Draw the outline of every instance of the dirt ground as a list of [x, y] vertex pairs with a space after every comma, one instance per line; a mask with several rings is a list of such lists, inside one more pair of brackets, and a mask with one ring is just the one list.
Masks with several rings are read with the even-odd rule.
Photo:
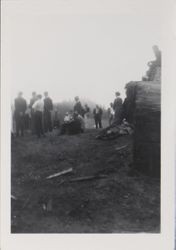
[[[84, 134], [68, 136], [69, 135], [58, 136], [56, 131], [44, 138], [39, 139], [29, 134], [22, 138], [12, 138], [12, 164], [11, 173], [12, 193], [18, 200], [11, 199], [11, 205], [12, 209], [11, 218], [12, 224], [11, 229], [12, 233], [126, 233], [145, 232], [160, 233], [160, 183], [158, 179], [154, 179], [140, 175], [130, 175], [130, 166], [132, 159], [132, 138], [129, 136], [125, 136], [109, 141], [103, 141], [95, 139], [97, 131], [93, 129], [89, 129]], [[46, 178], [47, 176], [73, 167], [73, 172], [48, 180]], [[92, 176], [95, 178], [80, 181], [73, 180], [79, 177]], [[123, 146], [126, 148], [118, 149]]]

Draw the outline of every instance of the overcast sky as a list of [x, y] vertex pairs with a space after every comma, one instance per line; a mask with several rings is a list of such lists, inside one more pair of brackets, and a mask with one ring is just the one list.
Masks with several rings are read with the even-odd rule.
[[47, 90], [54, 101], [59, 101], [73, 99], [75, 95], [88, 98], [91, 100], [107, 106], [114, 97], [114, 92], [118, 90], [124, 95], [124, 87], [126, 83], [132, 80], [140, 80], [147, 70], [147, 62], [154, 59], [151, 45], [158, 44], [162, 50], [162, 27], [164, 20], [164, 8], [161, 0], [89, 0], [85, 1], [71, 0], [56, 0], [41, 1], [37, 0], [33, 1], [29, 0], [14, 0], [12, 1], [3, 1], [3, 11], [4, 15], [3, 24], [4, 29], [3, 34], [3, 38], [5, 42], [6, 69], [8, 73], [6, 79], [11, 85], [11, 95], [13, 100], [18, 91], [23, 91], [25, 99], [29, 100], [32, 91], [36, 91], [42, 93]]

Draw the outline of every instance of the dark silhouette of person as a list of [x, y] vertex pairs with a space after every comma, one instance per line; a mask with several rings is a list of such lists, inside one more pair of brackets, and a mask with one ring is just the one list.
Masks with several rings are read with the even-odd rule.
[[96, 107], [93, 111], [94, 118], [95, 122], [96, 129], [101, 128], [102, 128], [102, 116], [103, 112], [101, 108], [97, 105], [96, 106]]
[[124, 100], [122, 107], [122, 119], [126, 119], [127, 122], [133, 124], [135, 119], [134, 110], [135, 112], [136, 101], [135, 103], [136, 97], [136, 88], [134, 87], [134, 83], [132, 82], [128, 82], [130, 83], [127, 83], [125, 87], [126, 91], [126, 98]]
[[113, 106], [115, 114], [114, 117], [114, 121], [117, 125], [121, 124], [122, 120], [122, 103], [123, 103], [121, 98], [120, 96], [120, 92], [116, 92], [115, 95], [116, 97], [114, 101]]
[[85, 112], [86, 114], [90, 112], [90, 109], [88, 105], [86, 103], [85, 106]]
[[37, 99], [34, 103], [32, 107], [34, 111], [35, 126], [35, 130], [38, 137], [40, 138], [42, 134], [44, 137], [43, 126], [43, 122], [42, 124], [43, 117], [44, 103], [42, 99], [42, 95], [38, 94], [40, 95], [37, 95]]
[[18, 96], [15, 100], [15, 114], [16, 130], [16, 136], [19, 136], [21, 133], [21, 136], [24, 136], [24, 122], [25, 112], [27, 108], [27, 103], [25, 99], [23, 97], [23, 93], [21, 92], [19, 92]]
[[161, 52], [157, 45], [154, 45], [152, 48], [155, 55], [156, 60], [155, 61], [157, 66], [161, 66]]
[[144, 81], [154, 81], [158, 66], [159, 67], [161, 67], [161, 52], [158, 47], [157, 45], [154, 45], [152, 48], [155, 55], [155, 58], [157, 58], [153, 61], [148, 62], [149, 69], [148, 70], [146, 73], [146, 76], [144, 77], [143, 78]]
[[32, 93], [32, 98], [30, 100], [30, 104], [29, 105], [31, 112], [31, 122], [30, 127], [32, 134], [35, 134], [36, 130], [35, 132], [35, 125], [34, 110], [32, 108], [33, 105], [37, 99], [37, 95], [35, 91], [33, 92]]
[[76, 112], [83, 117], [84, 117], [85, 113], [85, 112], [84, 108], [83, 108], [78, 96], [75, 97], [75, 102], [76, 102], [73, 109], [74, 111], [75, 112]]
[[52, 132], [52, 128], [53, 130], [52, 126], [51, 113], [53, 109], [53, 102], [51, 98], [49, 97], [48, 92], [44, 92], [44, 115], [43, 113], [44, 117], [44, 131], [47, 132]]

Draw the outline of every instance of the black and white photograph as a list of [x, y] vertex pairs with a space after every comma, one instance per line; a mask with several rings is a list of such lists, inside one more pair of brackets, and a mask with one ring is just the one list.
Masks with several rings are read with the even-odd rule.
[[68, 235], [115, 235], [142, 234], [159, 236], [162, 232], [162, 212], [161, 205], [163, 173], [161, 167], [165, 167], [162, 161], [162, 114], [163, 89], [166, 83], [162, 80], [163, 68], [163, 52], [167, 39], [165, 32], [168, 16], [165, 1], [153, 0], [84, 1], [73, 0], [43, 1], [16, 0], [12, 1], [2, 1], [3, 12], [2, 33], [4, 64], [3, 84], [9, 87], [3, 92], [9, 96], [8, 120], [9, 152], [9, 177], [10, 195], [9, 199], [10, 209], [9, 214], [10, 234], [14, 236], [33, 234]]

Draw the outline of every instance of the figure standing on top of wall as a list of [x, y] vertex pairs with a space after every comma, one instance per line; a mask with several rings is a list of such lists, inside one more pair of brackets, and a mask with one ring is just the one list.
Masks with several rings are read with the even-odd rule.
[[161, 78], [161, 74], [160, 71], [161, 73], [160, 67], [161, 69], [161, 52], [158, 47], [159, 46], [155, 45], [151, 48], [153, 48], [153, 53], [154, 51], [155, 57], [156, 59], [152, 61], [148, 62], [148, 66], [149, 68], [147, 72], [146, 71], [146, 76], [145, 76], [141, 79], [144, 81], [153, 81]]

